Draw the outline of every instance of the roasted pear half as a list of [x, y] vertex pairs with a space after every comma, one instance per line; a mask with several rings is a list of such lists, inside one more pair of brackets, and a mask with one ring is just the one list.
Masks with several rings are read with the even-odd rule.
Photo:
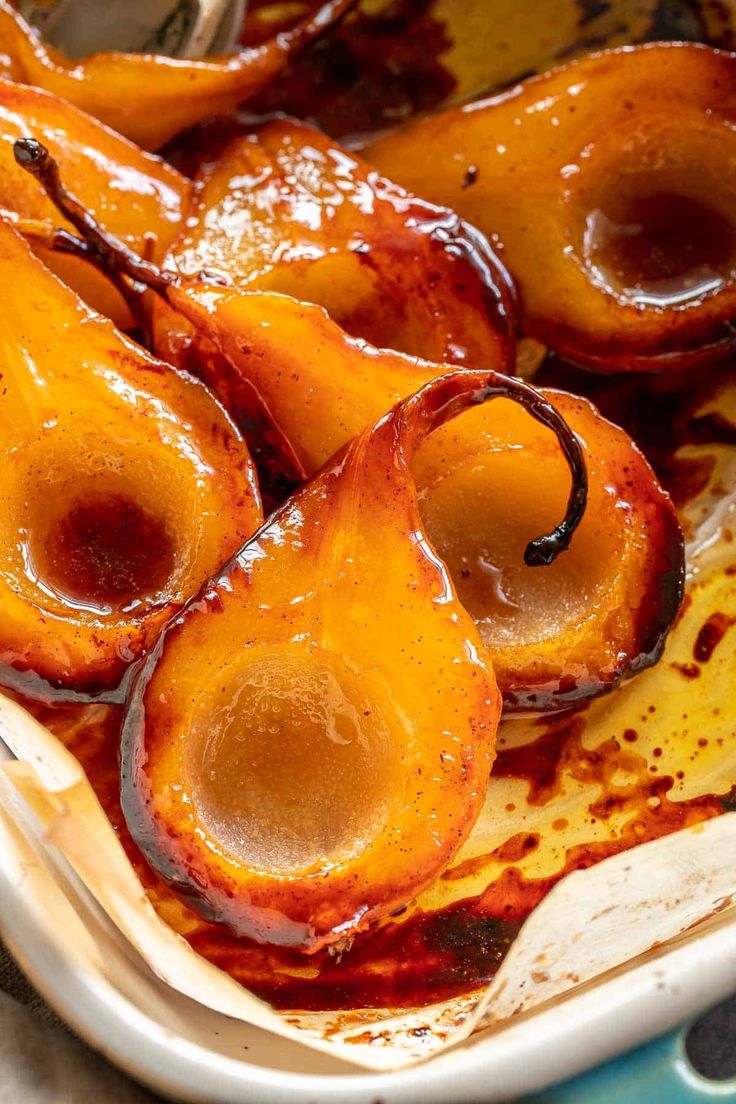
[[184, 229], [167, 256], [166, 266], [187, 277], [216, 272], [242, 288], [279, 291], [322, 306], [347, 331], [380, 347], [392, 348], [441, 362], [502, 370], [513, 350], [511, 289], [508, 276], [486, 240], [450, 210], [425, 202], [383, 177], [355, 155], [310, 126], [292, 119], [276, 119], [207, 149], [203, 165], [195, 177], [194, 199]]
[[115, 52], [95, 54], [81, 60], [70, 60], [43, 42], [10, 3], [0, 0], [0, 49], [4, 76], [47, 90], [81, 108], [146, 149], [157, 149], [187, 127], [237, 106], [270, 84], [294, 57], [333, 25], [354, 4], [355, 0], [329, 0], [288, 30], [281, 32], [260, 46], [245, 48], [231, 56], [198, 60], [174, 59], [159, 55]]
[[721, 354], [733, 345], [732, 321], [736, 307], [736, 190], [736, 57], [703, 46], [677, 43], [614, 50], [584, 58], [490, 98], [429, 117], [371, 144], [364, 153], [380, 170], [431, 201], [449, 205], [502, 246], [502, 257], [519, 286], [522, 329], [582, 364], [601, 371], [673, 369]]
[[[524, 564], [523, 549], [534, 532], [547, 528], [563, 509], [569, 483], [564, 460], [551, 434], [508, 401], [480, 408], [438, 431], [421, 446], [413, 463], [421, 513], [429, 535], [450, 570], [461, 599], [476, 620], [483, 642], [490, 650], [507, 711], [557, 709], [611, 689], [622, 680], [657, 661], [682, 600], [684, 579], [683, 536], [671, 501], [629, 435], [602, 417], [590, 402], [559, 390], [543, 393], [581, 439], [589, 475], [589, 506], [568, 552], [542, 571]], [[303, 477], [313, 472], [386, 406], [437, 374], [438, 366], [350, 339], [322, 310], [285, 297], [187, 284], [169, 288], [168, 299], [214, 345], [214, 356], [202, 345], [199, 370], [240, 424], [251, 424], [255, 402], [275, 427], [274, 440], [285, 448], [284, 465]]]
[[0, 334], [0, 433], [4, 463], [0, 500], [0, 683], [34, 694], [114, 691], [131, 661], [144, 653], [165, 621], [239, 546], [261, 521], [259, 497], [247, 448], [228, 416], [200, 382], [153, 358], [116, 331], [112, 323], [94, 314], [35, 257], [26, 243], [9, 224], [0, 220], [0, 271], [3, 275], [4, 319]]
[[132, 322], [129, 310], [110, 279], [76, 257], [50, 249], [43, 242], [50, 229], [59, 225], [58, 213], [40, 185], [16, 164], [13, 154], [13, 141], [33, 135], [42, 140], [58, 163], [61, 173], [73, 180], [76, 194], [110, 232], [154, 260], [161, 260], [181, 227], [190, 196], [192, 184], [160, 158], [146, 153], [69, 104], [41, 90], [0, 79], [0, 211], [23, 231], [45, 263], [93, 307], [123, 326]]
[[[422, 440], [459, 412], [502, 394], [519, 395], [537, 417], [555, 427], [570, 450], [570, 463], [581, 477], [579, 449], [559, 416], [525, 385], [494, 374], [464, 370], [439, 378], [401, 402], [360, 434], [279, 510], [223, 571], [169, 624], [136, 679], [129, 698], [122, 744], [122, 805], [131, 834], [153, 867], [197, 909], [243, 936], [311, 951], [341, 942], [405, 904], [434, 879], [468, 834], [481, 808], [492, 760], [501, 701], [487, 654], [423, 525], [408, 464]], [[554, 557], [578, 521], [584, 498], [576, 495], [560, 529], [531, 542], [526, 555], [535, 563]]]

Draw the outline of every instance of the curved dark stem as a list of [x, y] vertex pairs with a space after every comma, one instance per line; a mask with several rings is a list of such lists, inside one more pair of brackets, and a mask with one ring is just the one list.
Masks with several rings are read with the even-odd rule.
[[505, 398], [518, 403], [532, 417], [555, 434], [570, 471], [571, 487], [563, 519], [553, 530], [530, 541], [525, 549], [524, 561], [530, 567], [550, 565], [569, 545], [586, 509], [588, 492], [588, 477], [582, 443], [557, 409], [532, 386], [517, 378], [493, 370], [459, 369], [449, 374], [434, 379], [412, 398], [423, 407], [425, 418], [429, 419], [429, 433], [471, 406], [480, 405], [494, 398]]
[[586, 510], [588, 491], [588, 474], [580, 440], [555, 407], [538, 394], [535, 401], [524, 406], [528, 413], [555, 433], [569, 467], [571, 475], [571, 486], [565, 516], [551, 532], [529, 541], [523, 558], [528, 566], [550, 565], [560, 553], [568, 549], [574, 533], [581, 521]]
[[531, 540], [525, 549], [524, 558], [525, 564], [530, 567], [550, 565], [564, 551], [568, 549], [573, 536], [585, 513], [588, 493], [588, 474], [581, 442], [557, 409], [534, 388], [520, 380], [493, 372], [486, 387], [482, 388], [477, 401], [482, 402], [491, 397], [504, 397], [519, 403], [528, 414], [555, 434], [570, 470], [571, 478], [571, 487], [564, 518], [552, 531]]
[[141, 294], [148, 288], [162, 293], [177, 280], [175, 275], [164, 272], [151, 262], [141, 257], [120, 239], [104, 230], [91, 213], [63, 184], [56, 160], [41, 142], [30, 137], [15, 140], [13, 147], [16, 163], [36, 178], [61, 215], [78, 230], [80, 238], [62, 228], [56, 229], [44, 243], [48, 248], [86, 260], [109, 278], [124, 299], [142, 335], [148, 339], [149, 319]]
[[57, 230], [52, 247], [64, 252], [74, 252], [95, 264], [110, 276], [123, 275], [150, 288], [161, 291], [177, 280], [174, 276], [161, 271], [158, 267], [142, 258], [117, 237], [106, 232], [86, 208], [62, 183], [56, 160], [41, 142], [32, 138], [16, 139], [13, 146], [16, 163], [36, 178], [63, 217], [75, 227], [86, 246], [84, 254], [77, 244], [71, 245], [72, 236]]

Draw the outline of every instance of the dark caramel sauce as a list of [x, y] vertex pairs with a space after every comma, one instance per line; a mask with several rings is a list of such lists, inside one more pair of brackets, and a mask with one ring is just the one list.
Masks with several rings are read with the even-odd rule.
[[672, 667], [677, 670], [685, 678], [690, 680], [699, 678], [702, 672], [700, 666], [694, 663], [681, 663], [673, 662]]
[[538, 386], [557, 387], [589, 398], [607, 418], [627, 431], [644, 453], [678, 508], [684, 506], [706, 488], [715, 468], [714, 456], [683, 457], [675, 454], [684, 445], [723, 445], [736, 447], [736, 425], [722, 414], [700, 414], [699, 409], [717, 393], [720, 387], [729, 385], [733, 377], [733, 363], [651, 375], [605, 375], [587, 372], [550, 353], [533, 382]]
[[175, 548], [171, 535], [161, 523], [135, 503], [120, 495], [110, 495], [76, 505], [54, 525], [42, 549], [34, 552], [34, 567], [42, 581], [63, 597], [76, 603], [104, 608], [128, 610], [153, 599], [164, 590], [175, 566]]
[[[443, 21], [433, 14], [433, 0], [397, 0], [387, 5], [363, 6], [287, 69], [280, 78], [248, 105], [258, 115], [275, 111], [315, 120], [324, 131], [337, 137], [384, 129], [419, 112], [431, 110], [446, 101], [455, 88], [456, 80], [441, 58], [453, 45]], [[246, 44], [255, 44], [293, 23], [293, 13], [288, 5], [274, 5], [273, 0], [250, 0], [243, 38]], [[283, 23], [274, 22], [281, 14]]]
[[[381, 131], [393, 127], [419, 113], [429, 112], [452, 99], [458, 82], [452, 68], [463, 74], [463, 59], [452, 59], [453, 37], [473, 31], [459, 14], [454, 36], [442, 19], [442, 8], [432, 0], [393, 0], [387, 3], [362, 3], [346, 20], [289, 66], [284, 74], [247, 106], [258, 115], [276, 111], [316, 120], [320, 128], [336, 137]], [[680, 0], [655, 4], [650, 25], [642, 26], [637, 18], [618, 22], [613, 30], [617, 42], [624, 37], [632, 41], [705, 40], [707, 29], [698, 9], [702, 4]], [[257, 44], [293, 24], [295, 6], [270, 0], [250, 0], [243, 36], [244, 44]], [[586, 49], [606, 47], [607, 40], [591, 34], [592, 26], [612, 5], [604, 0], [578, 0], [579, 16], [572, 40], [553, 55], [559, 63]], [[513, 85], [550, 64], [546, 34], [540, 40], [538, 52], [519, 51], [519, 68], [507, 82]], [[734, 49], [731, 14], [715, 19], [716, 0], [708, 0], [708, 30], [713, 45]], [[486, 79], [479, 73], [476, 94], [484, 94], [497, 86], [493, 63]], [[516, 52], [514, 41], [497, 43], [500, 53]], [[540, 11], [539, 19], [557, 21], [557, 15]], [[556, 38], [556, 31], [550, 27], [550, 38]]]
[[[489, 868], [489, 883], [483, 893], [435, 911], [404, 911], [394, 920], [360, 937], [340, 958], [325, 952], [306, 958], [297, 952], [265, 947], [234, 936], [224, 927], [206, 921], [180, 904], [171, 890], [154, 875], [131, 840], [120, 809], [117, 760], [121, 710], [119, 706], [49, 706], [27, 703], [27, 707], [62, 739], [79, 760], [155, 907], [202, 955], [263, 998], [284, 1009], [321, 1010], [368, 1007], [410, 1007], [465, 994], [493, 979], [524, 919], [566, 873], [586, 867], [637, 844], [660, 837], [736, 807], [734, 791], [724, 798], [711, 795], [679, 803], [669, 798], [675, 779], [651, 774], [645, 759], [631, 746], [629, 730], [591, 750], [584, 745], [585, 721], [582, 713], [540, 723], [540, 737], [523, 747], [500, 749], [496, 770], [501, 775], [526, 781], [533, 802], [552, 801], [561, 790], [563, 771], [584, 783], [599, 783], [600, 797], [590, 805], [590, 816], [604, 822], [615, 814], [626, 818], [618, 838], [568, 848], [554, 876], [528, 879], [516, 864], [536, 849], [540, 839], [533, 833], [518, 833], [490, 853], [473, 857], [445, 873], [448, 882]], [[615, 775], [622, 770], [635, 780], [616, 786]], [[567, 825], [559, 819], [554, 826], [560, 831]], [[511, 864], [497, 874], [499, 862]]]
[[518, 833], [490, 852], [478, 855], [453, 866], [442, 875], [443, 881], [456, 881], [479, 872], [492, 862], [499, 862], [512, 863], [519, 862], [538, 847], [540, 842], [540, 837], [538, 833], [525, 833]]
[[693, 654], [696, 661], [700, 663], [705, 663], [709, 661], [715, 649], [719, 645], [729, 628], [735, 624], [734, 619], [721, 612], [715, 612], [708, 618], [699, 631], [693, 649]]

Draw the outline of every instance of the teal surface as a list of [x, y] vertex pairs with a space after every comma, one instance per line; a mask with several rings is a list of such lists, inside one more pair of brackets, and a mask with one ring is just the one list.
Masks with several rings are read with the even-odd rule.
[[704, 1079], [691, 1068], [685, 1052], [684, 1041], [690, 1023], [670, 1035], [658, 1039], [573, 1080], [540, 1094], [525, 1098], [520, 1104], [698, 1104], [705, 1101], [715, 1104], [736, 1104], [736, 1078], [725, 1081], [712, 1081]]

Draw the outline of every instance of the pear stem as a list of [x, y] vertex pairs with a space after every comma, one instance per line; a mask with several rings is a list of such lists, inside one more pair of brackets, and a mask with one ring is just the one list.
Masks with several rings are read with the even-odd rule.
[[[155, 290], [163, 291], [176, 278], [163, 272], [155, 265], [143, 259], [120, 239], [104, 230], [88, 210], [63, 184], [56, 160], [41, 142], [32, 138], [21, 138], [14, 141], [13, 148], [16, 163], [37, 179], [62, 216], [76, 229], [87, 247], [87, 258], [110, 275], [122, 274]], [[73, 236], [63, 231], [57, 231], [52, 247], [64, 252], [83, 252], [77, 244], [72, 245]]]
[[404, 424], [412, 453], [426, 436], [466, 410], [497, 398], [502, 398], [519, 404], [525, 413], [554, 434], [570, 472], [571, 484], [563, 519], [553, 530], [529, 541], [524, 552], [524, 561], [527, 567], [548, 566], [563, 552], [567, 550], [586, 510], [588, 494], [588, 474], [582, 442], [557, 408], [541, 393], [524, 381], [497, 371], [471, 368], [456, 368], [432, 379], [413, 395], [398, 404]]
[[585, 513], [588, 494], [588, 474], [581, 441], [557, 409], [535, 389], [523, 381], [494, 372], [477, 400], [482, 403], [487, 398], [504, 397], [519, 403], [530, 416], [554, 433], [570, 470], [571, 486], [564, 518], [552, 531], [531, 540], [525, 549], [524, 558], [525, 564], [530, 567], [550, 565], [563, 552], [569, 548], [572, 538]]
[[[166, 298], [170, 288], [181, 284], [178, 275], [164, 271], [151, 262], [142, 258], [118, 238], [104, 230], [84, 205], [65, 188], [61, 180], [57, 162], [46, 147], [36, 139], [24, 138], [13, 142], [16, 162], [37, 179], [59, 211], [80, 233], [80, 239], [64, 230], [55, 230], [46, 243], [52, 248], [82, 256], [126, 288], [129, 294], [140, 296], [125, 280], [131, 280], [140, 288], [149, 288]], [[572, 484], [564, 518], [553, 530], [530, 541], [524, 553], [525, 564], [529, 567], [550, 565], [568, 547], [585, 511], [588, 491], [587, 469], [581, 443], [557, 409], [536, 390], [519, 379], [493, 372], [488, 375], [486, 384], [475, 391], [472, 402], [482, 403], [493, 397], [505, 397], [520, 403], [531, 416], [555, 434], [570, 469]]]
[[62, 228], [57, 228], [45, 239], [41, 239], [46, 246], [56, 252], [74, 256], [95, 266], [107, 276], [123, 298], [141, 333], [147, 336], [149, 320], [142, 299], [142, 294], [145, 289], [141, 284], [131, 284], [122, 273], [100, 269], [99, 260], [88, 242]]

